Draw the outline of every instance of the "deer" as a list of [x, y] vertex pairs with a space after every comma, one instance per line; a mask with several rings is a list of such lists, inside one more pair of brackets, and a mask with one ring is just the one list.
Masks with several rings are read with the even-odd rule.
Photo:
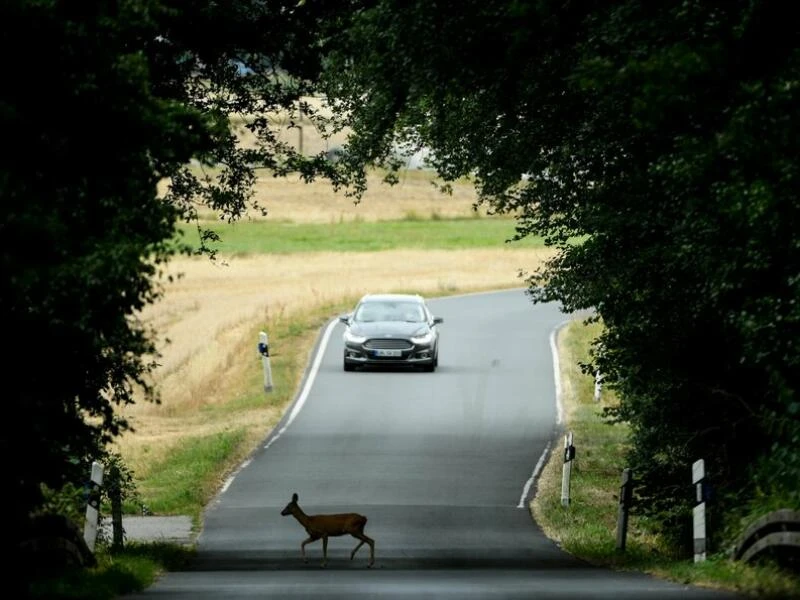
[[364, 534], [364, 528], [367, 522], [367, 518], [359, 513], [306, 515], [298, 504], [298, 494], [294, 493], [291, 500], [281, 512], [282, 516], [292, 515], [305, 529], [310, 536], [301, 543], [301, 552], [304, 562], [308, 562], [305, 551], [306, 545], [322, 538], [323, 550], [322, 568], [327, 567], [327, 545], [329, 537], [349, 534], [360, 541], [350, 554], [351, 561], [364, 543], [368, 544], [370, 548], [370, 559], [367, 567], [371, 567], [374, 563], [374, 540]]

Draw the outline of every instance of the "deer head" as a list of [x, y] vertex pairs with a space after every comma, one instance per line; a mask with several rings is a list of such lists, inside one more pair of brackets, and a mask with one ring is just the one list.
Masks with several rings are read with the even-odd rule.
[[292, 508], [297, 506], [298, 494], [294, 493], [291, 501], [281, 512], [281, 516], [287, 516], [292, 514]]

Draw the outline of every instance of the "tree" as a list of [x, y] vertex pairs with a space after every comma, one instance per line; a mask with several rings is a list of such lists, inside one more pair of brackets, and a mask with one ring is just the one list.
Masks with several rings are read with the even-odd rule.
[[[43, 504], [42, 485], [52, 489], [88, 480], [88, 462], [104, 457], [107, 443], [130, 426], [117, 410], [139, 397], [159, 401], [149, 376], [158, 361], [154, 332], [138, 319], [142, 307], [159, 297], [162, 266], [185, 246], [175, 235], [178, 220], [192, 220], [197, 204], [203, 202], [233, 220], [248, 208], [255, 166], [270, 166], [277, 175], [297, 170], [309, 178], [328, 167], [319, 157], [302, 158], [272, 135], [265, 114], [277, 107], [293, 107], [318, 69], [317, 23], [325, 20], [325, 3], [298, 12], [296, 2], [245, 0], [233, 3], [126, 0], [75, 3], [61, 0], [11, 0], [0, 7], [0, 18], [9, 32], [2, 39], [3, 90], [0, 94], [0, 120], [7, 152], [0, 168], [0, 188], [5, 208], [0, 230], [1, 287], [0, 313], [6, 336], [6, 408], [0, 451], [7, 458], [4, 473], [12, 540], [23, 535], [28, 516]], [[256, 150], [239, 148], [228, 119], [235, 112], [260, 115], [251, 125], [262, 141]], [[188, 166], [191, 158], [220, 170], [216, 179], [200, 176]], [[167, 195], [160, 195], [156, 185], [164, 178], [173, 182]], [[201, 232], [206, 241], [214, 232]]]
[[[668, 533], [689, 547], [687, 511], [693, 501], [689, 480], [691, 461], [704, 457], [722, 507], [734, 508], [769, 492], [796, 504], [800, 501], [800, 401], [797, 396], [800, 271], [797, 199], [800, 53], [797, 26], [784, 5], [770, 1], [642, 2], [578, 2], [498, 0], [429, 3], [376, 0], [355, 11], [327, 57], [324, 87], [353, 133], [345, 162], [355, 178], [365, 163], [389, 164], [395, 141], [431, 148], [438, 171], [445, 180], [472, 176], [482, 199], [498, 212], [517, 215], [517, 238], [539, 233], [559, 252], [543, 269], [527, 274], [533, 301], [559, 301], [567, 311], [593, 308], [605, 327], [588, 372], [601, 369], [605, 383], [620, 392], [621, 404], [608, 415], [631, 424], [630, 464], [639, 479], [640, 510], [656, 518]], [[780, 477], [764, 477], [767, 462], [780, 467]]]

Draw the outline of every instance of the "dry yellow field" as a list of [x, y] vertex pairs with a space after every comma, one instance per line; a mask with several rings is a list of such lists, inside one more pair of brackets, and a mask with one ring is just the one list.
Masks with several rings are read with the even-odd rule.
[[[319, 181], [306, 184], [294, 178], [260, 177], [255, 186], [255, 200], [268, 211], [265, 217], [254, 209], [244, 218], [254, 220], [266, 219], [278, 222], [307, 223], [333, 223], [353, 221], [370, 222], [403, 219], [412, 216], [420, 218], [464, 218], [487, 215], [487, 209], [483, 206], [476, 207], [477, 197], [471, 185], [465, 182], [454, 185], [451, 194], [443, 194], [432, 181], [431, 175], [423, 171], [407, 171], [396, 185], [390, 186], [382, 182], [378, 175], [371, 175], [368, 179], [368, 189], [359, 203], [340, 192], [335, 192], [327, 182]], [[217, 215], [208, 211], [200, 211], [200, 218], [210, 222], [219, 220]]]
[[[119, 439], [119, 449], [134, 472], [144, 474], [183, 437], [192, 437], [234, 428], [247, 430], [248, 445], [242, 452], [244, 456], [268, 434], [294, 396], [294, 390], [282, 390], [284, 396], [248, 411], [206, 410], [222, 406], [244, 393], [262, 371], [256, 350], [258, 331], [279, 320], [316, 313], [323, 307], [354, 301], [363, 293], [374, 291], [411, 291], [430, 296], [523, 286], [518, 270], [533, 270], [549, 252], [541, 249], [512, 249], [498, 241], [498, 248], [463, 251], [420, 251], [402, 250], [373, 253], [305, 253], [301, 255], [221, 256], [214, 263], [205, 258], [180, 258], [171, 263], [170, 272], [183, 276], [167, 287], [163, 300], [147, 309], [141, 317], [158, 331], [162, 356], [155, 380], [162, 396], [161, 405], [139, 402], [124, 411], [136, 430]], [[462, 216], [471, 214], [475, 198], [470, 186], [459, 186], [451, 197], [442, 195], [418, 172], [403, 184], [390, 188], [376, 183], [360, 205], [333, 193], [324, 183], [308, 185], [298, 181], [269, 179], [258, 182], [256, 199], [270, 211], [268, 217], [295, 222], [334, 222], [353, 219], [372, 221], [402, 218], [410, 213], [419, 215]], [[308, 335], [292, 380], [297, 384], [316, 336]], [[270, 347], [281, 351], [281, 340], [270, 336]]]

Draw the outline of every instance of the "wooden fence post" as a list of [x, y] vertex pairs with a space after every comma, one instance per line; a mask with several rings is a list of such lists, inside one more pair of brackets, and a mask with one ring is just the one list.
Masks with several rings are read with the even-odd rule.
[[631, 468], [625, 468], [622, 473], [621, 484], [619, 495], [619, 501], [617, 525], [617, 530], [616, 549], [620, 552], [624, 552], [626, 547], [626, 541], [628, 525], [628, 514], [632, 498], [633, 476]]
[[122, 549], [124, 545], [124, 532], [122, 518], [122, 486], [120, 469], [116, 464], [112, 464], [109, 470], [109, 475], [110, 485], [107, 486], [111, 505], [112, 529], [112, 548], [116, 550]]

